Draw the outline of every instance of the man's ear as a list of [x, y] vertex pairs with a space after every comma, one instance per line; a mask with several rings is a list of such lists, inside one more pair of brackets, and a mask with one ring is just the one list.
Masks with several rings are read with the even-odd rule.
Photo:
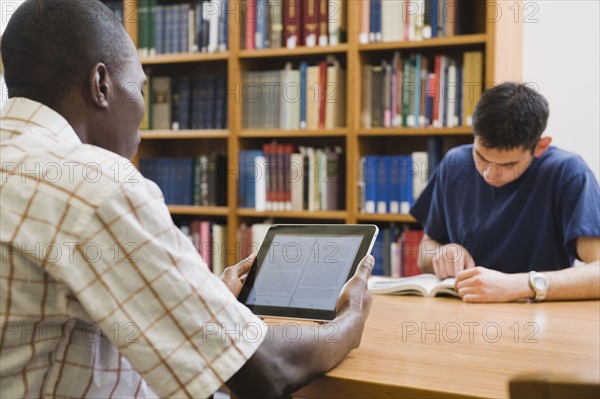
[[545, 151], [549, 148], [552, 141], [552, 137], [545, 136], [547, 137], [541, 137], [537, 144], [534, 151], [533, 156], [536, 158], [540, 157]]
[[106, 65], [102, 63], [97, 63], [91, 70], [89, 78], [89, 84], [90, 102], [100, 108], [104, 109], [108, 108], [109, 103], [108, 99], [110, 90], [112, 86], [112, 82], [109, 75]]

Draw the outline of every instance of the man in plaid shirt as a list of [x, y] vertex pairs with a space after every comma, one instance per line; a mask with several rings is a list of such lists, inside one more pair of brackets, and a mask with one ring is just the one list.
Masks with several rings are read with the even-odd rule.
[[[2, 51], [10, 100], [2, 108], [0, 136], [1, 165], [0, 274], [1, 287], [0, 396], [5, 397], [207, 397], [225, 383], [237, 394], [264, 397], [287, 395], [336, 365], [349, 351], [358, 346], [371, 303], [366, 282], [375, 261], [367, 256], [339, 296], [335, 321], [319, 326], [321, 334], [304, 325], [298, 342], [285, 341], [283, 326], [267, 326], [236, 299], [253, 258], [228, 268], [220, 279], [213, 275], [188, 239], [174, 226], [160, 190], [128, 161], [135, 153], [140, 140], [138, 128], [143, 115], [146, 80], [135, 49], [124, 29], [105, 6], [94, 0], [28, 0], [13, 14], [3, 38]], [[334, 343], [324, 341], [333, 328], [337, 331]]]

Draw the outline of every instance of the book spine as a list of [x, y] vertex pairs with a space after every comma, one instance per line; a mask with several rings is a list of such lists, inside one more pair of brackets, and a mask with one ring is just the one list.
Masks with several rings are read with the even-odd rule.
[[218, 51], [222, 52], [227, 50], [229, 46], [228, 45], [228, 0], [219, 0], [219, 10], [218, 40]]
[[257, 15], [256, 6], [256, 0], [246, 0], [246, 16], [245, 21], [246, 27], [245, 36], [246, 40], [245, 47], [246, 50], [252, 50], [256, 49], [255, 39], [256, 25], [257, 20], [256, 15]]
[[364, 169], [365, 173], [364, 175], [365, 181], [365, 213], [376, 213], [376, 208], [378, 199], [377, 196], [377, 190], [378, 188], [377, 183], [378, 161], [378, 157], [376, 156], [370, 155], [365, 157], [365, 165]]
[[266, 0], [256, 0], [256, 20], [255, 39], [255, 43], [256, 49], [263, 49], [267, 47], [265, 42], [267, 38], [266, 32], [267, 30], [267, 4]]
[[292, 49], [303, 44], [303, 40], [301, 28], [302, 26], [302, 4], [301, 0], [284, 0], [283, 20], [285, 44], [287, 48]]
[[318, 5], [319, 0], [302, 0], [303, 22], [303, 32], [304, 44], [308, 47], [315, 47], [317, 44], [319, 32], [319, 3]]
[[329, 10], [328, 4], [328, 0], [319, 0], [319, 14], [318, 18], [319, 28], [319, 33], [318, 42], [319, 46], [327, 46], [328, 44], [329, 31], [328, 30], [328, 14]]
[[268, 24], [270, 32], [269, 37], [269, 48], [278, 48], [282, 47], [283, 37], [283, 26], [282, 19], [283, 13], [282, 0], [268, 0]]

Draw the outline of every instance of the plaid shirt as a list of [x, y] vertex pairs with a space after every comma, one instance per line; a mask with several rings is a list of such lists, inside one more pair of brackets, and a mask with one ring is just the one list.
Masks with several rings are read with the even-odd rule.
[[222, 282], [210, 272], [191, 243], [173, 224], [161, 193], [156, 185], [142, 176], [129, 161], [113, 153], [91, 145], [84, 145], [64, 118], [47, 106], [22, 98], [14, 98], [3, 106], [0, 122], [0, 200], [1, 212], [0, 313], [1, 317], [0, 366], [0, 397], [15, 397], [204, 397], [213, 393], [245, 363], [266, 336], [266, 326], [234, 298]]

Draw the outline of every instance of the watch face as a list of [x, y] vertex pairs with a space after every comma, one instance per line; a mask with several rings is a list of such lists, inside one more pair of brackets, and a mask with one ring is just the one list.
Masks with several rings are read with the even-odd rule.
[[536, 276], [535, 278], [534, 276], [533, 283], [537, 290], [543, 290], [547, 289], [548, 285], [546, 278], [540, 276]]

